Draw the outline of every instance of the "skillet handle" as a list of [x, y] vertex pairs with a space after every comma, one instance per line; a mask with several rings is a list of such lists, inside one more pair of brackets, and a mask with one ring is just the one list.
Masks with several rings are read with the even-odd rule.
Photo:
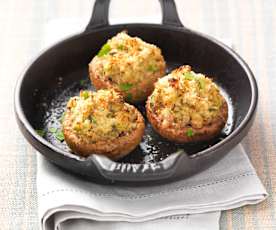
[[180, 27], [184, 27], [180, 19], [179, 18], [177, 11], [176, 5], [174, 0], [159, 0], [161, 5], [162, 13], [162, 24], [165, 25]]
[[89, 22], [85, 30], [85, 31], [89, 31], [91, 29], [101, 27], [107, 27], [109, 24], [108, 15], [109, 17], [109, 12], [110, 0], [96, 0], [94, 4], [93, 11]]
[[87, 167], [90, 167], [92, 165], [97, 168], [98, 172], [106, 179], [113, 182], [117, 181], [140, 182], [145, 182], [149, 181], [160, 180], [170, 178], [177, 173], [179, 167], [183, 167], [183, 162], [190, 162], [187, 155], [181, 150], [179, 150], [162, 161], [155, 163], [135, 164], [114, 162], [104, 156], [98, 155], [91, 155], [86, 161]]
[[[85, 30], [86, 31], [96, 28], [106, 27], [109, 26], [109, 12], [110, 0], [96, 0], [94, 6], [91, 18]], [[159, 0], [161, 6], [162, 12], [162, 24], [165, 25], [179, 27], [184, 27], [180, 20], [177, 12], [176, 5], [174, 0]]]

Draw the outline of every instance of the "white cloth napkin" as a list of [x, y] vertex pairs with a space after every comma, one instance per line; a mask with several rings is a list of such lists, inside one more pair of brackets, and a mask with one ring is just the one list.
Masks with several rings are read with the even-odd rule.
[[[249, 204], [257, 204], [266, 198], [267, 194], [241, 145], [239, 145], [220, 161], [210, 168], [189, 178], [165, 185], [142, 187], [105, 186], [86, 181], [66, 173], [50, 163], [38, 154], [37, 184], [40, 227], [44, 230], [57, 230], [116, 229], [120, 230], [133, 229], [150, 230], [157, 229], [180, 229], [199, 230], [208, 229], [215, 230], [219, 228], [220, 211], [234, 208]], [[81, 31], [79, 21], [63, 20], [49, 22], [45, 35], [45, 46], [75, 31]]]

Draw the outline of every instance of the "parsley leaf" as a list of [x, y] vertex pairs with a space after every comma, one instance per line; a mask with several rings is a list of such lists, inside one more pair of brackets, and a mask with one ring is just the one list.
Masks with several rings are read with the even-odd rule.
[[87, 99], [89, 96], [89, 92], [87, 91], [82, 91], [81, 96], [85, 99]]
[[124, 45], [121, 44], [117, 46], [117, 49], [120, 50], [124, 50], [125, 46], [124, 48]]
[[57, 130], [55, 134], [56, 139], [57, 139], [62, 142], [64, 139], [64, 135], [62, 131], [61, 130]]
[[189, 137], [192, 137], [194, 134], [192, 129], [190, 128], [186, 131], [186, 135]]
[[85, 84], [85, 80], [80, 80], [79, 84], [82, 86], [86, 85]]
[[50, 127], [49, 130], [51, 133], [56, 133], [57, 132], [57, 128], [55, 127]]
[[205, 82], [203, 78], [199, 78], [197, 79], [200, 87], [200, 89], [204, 89], [205, 87]]
[[195, 79], [194, 75], [190, 72], [185, 72], [187, 73], [183, 73], [183, 74], [185, 78], [185, 80], [194, 80]]
[[105, 44], [104, 44], [99, 52], [98, 52], [97, 56], [100, 57], [101, 57], [109, 53], [111, 49], [110, 45], [107, 43]]

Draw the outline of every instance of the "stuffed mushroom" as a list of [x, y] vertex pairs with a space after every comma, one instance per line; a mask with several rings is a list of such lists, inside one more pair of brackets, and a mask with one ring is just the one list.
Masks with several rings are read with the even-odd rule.
[[155, 88], [153, 92], [149, 97], [146, 104], [147, 117], [153, 127], [160, 135], [169, 140], [181, 143], [209, 140], [219, 134], [226, 122], [228, 115], [228, 108], [227, 103], [223, 96], [222, 96], [218, 87], [211, 79], [202, 74], [192, 71], [191, 67], [187, 65], [186, 66], [182, 66], [166, 76], [162, 78], [155, 84]]
[[112, 89], [110, 90], [100, 90], [96, 92], [86, 91], [81, 91], [79, 96], [71, 98], [68, 103], [62, 125], [65, 140], [69, 147], [77, 154], [86, 157], [92, 154], [100, 154], [105, 155], [111, 159], [116, 160], [123, 157], [132, 151], [141, 141], [145, 128], [143, 116], [141, 114], [135, 107], [124, 102], [123, 97], [118, 93]]
[[145, 42], [141, 39], [137, 37], [131, 37], [125, 32], [121, 32], [106, 42], [98, 53], [92, 60], [89, 65], [89, 75], [93, 85], [96, 89], [113, 88], [120, 92], [128, 102], [138, 102], [145, 101], [147, 97], [151, 94], [154, 88], [154, 84], [160, 77], [164, 76], [166, 65], [160, 49], [156, 46]]

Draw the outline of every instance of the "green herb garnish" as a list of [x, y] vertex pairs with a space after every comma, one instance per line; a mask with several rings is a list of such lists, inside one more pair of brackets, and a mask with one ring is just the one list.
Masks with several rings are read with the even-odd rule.
[[123, 91], [127, 91], [132, 88], [133, 84], [129, 83], [121, 83], [120, 85], [119, 83], [119, 88]]
[[130, 93], [129, 92], [126, 96], [126, 100], [128, 101], [132, 101], [132, 94]]
[[149, 65], [147, 69], [147, 70], [153, 72], [155, 72], [159, 69], [154, 65]]
[[79, 84], [82, 86], [84, 86], [85, 82], [85, 80], [80, 80]]
[[205, 87], [205, 82], [203, 78], [199, 78], [197, 79], [200, 87], [200, 89], [204, 89]]
[[110, 45], [107, 43], [105, 44], [104, 44], [99, 52], [98, 52], [97, 56], [100, 57], [101, 57], [109, 53], [111, 49]]
[[194, 75], [190, 72], [185, 72], [187, 73], [183, 73], [183, 74], [185, 78], [185, 80], [194, 80], [195, 79]]
[[65, 112], [63, 112], [63, 113], [60, 118], [59, 120], [61, 124], [62, 123], [63, 123], [65, 115]]
[[192, 137], [194, 134], [192, 129], [190, 128], [186, 131], [186, 135], [189, 137]]
[[62, 131], [61, 130], [57, 130], [55, 133], [55, 135], [56, 139], [57, 139], [62, 142], [63, 140], [64, 142], [64, 135]]
[[82, 91], [82, 92], [81, 96], [85, 99], [87, 99], [89, 96], [89, 92], [87, 91]]
[[44, 136], [46, 132], [45, 131], [45, 130], [38, 129], [37, 128], [36, 133], [42, 137]]
[[92, 122], [96, 124], [97, 123], [96, 119], [92, 116], [89, 116], [89, 118]]
[[121, 44], [117, 46], [117, 49], [120, 50], [124, 50], [125, 46]]
[[217, 111], [219, 109], [216, 107], [211, 107], [207, 110], [209, 110], [209, 112]]
[[154, 107], [154, 96], [152, 94], [149, 99], [150, 103], [150, 107]]
[[57, 132], [57, 128], [55, 127], [50, 127], [49, 130], [51, 133], [56, 133]]

